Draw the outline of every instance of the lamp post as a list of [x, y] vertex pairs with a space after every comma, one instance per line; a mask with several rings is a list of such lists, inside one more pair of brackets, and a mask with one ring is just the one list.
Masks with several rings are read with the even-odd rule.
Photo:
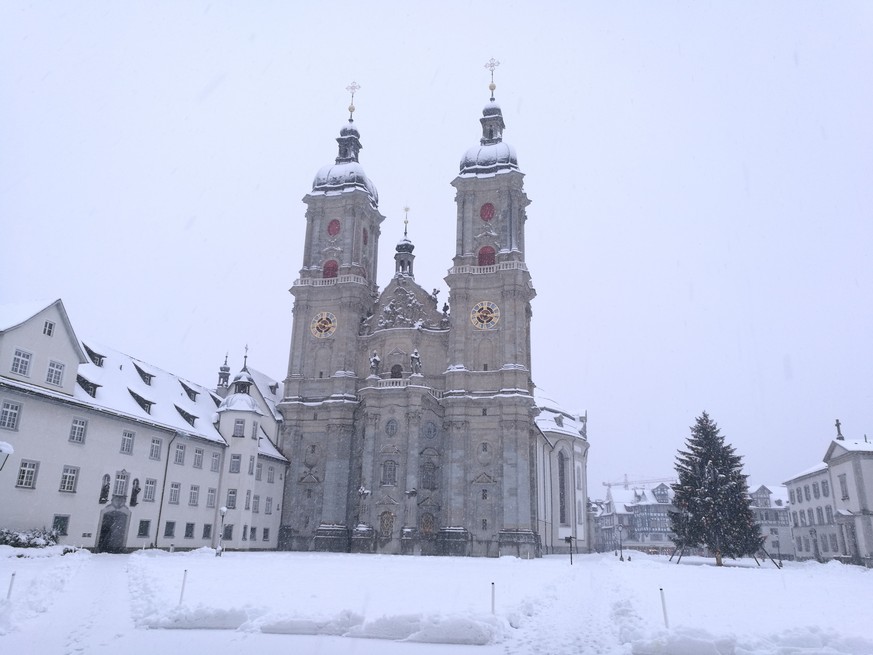
[[14, 450], [11, 444], [0, 440], [0, 470], [1, 472], [6, 462], [10, 455], [14, 453]]
[[222, 506], [219, 510], [221, 518], [221, 524], [218, 541], [218, 545], [215, 553], [216, 557], [222, 557], [223, 547], [224, 523], [227, 510], [227, 506]]
[[815, 528], [810, 528], [809, 533], [812, 541], [813, 547], [813, 552], [815, 560], [819, 562], [821, 561], [820, 558], [818, 545], [817, 538], [817, 532]]
[[624, 561], [623, 554], [623, 549], [622, 536], [623, 526], [619, 523], [617, 527], [618, 532], [619, 536], [620, 554], [620, 561]]

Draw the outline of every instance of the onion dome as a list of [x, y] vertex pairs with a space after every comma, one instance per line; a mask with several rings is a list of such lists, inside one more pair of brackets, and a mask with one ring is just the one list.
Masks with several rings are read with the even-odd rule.
[[[358, 162], [359, 153], [362, 148], [360, 140], [360, 133], [353, 120], [354, 104], [349, 105], [350, 116], [347, 123], [340, 129], [340, 135], [337, 139], [338, 147], [338, 155], [333, 165], [324, 166], [317, 172], [313, 182], [312, 193], [334, 194], [359, 189], [367, 192], [374, 206], [378, 205], [378, 193], [375, 186], [365, 173], [362, 166]], [[354, 89], [360, 88], [353, 84]]]
[[502, 141], [502, 136], [505, 125], [500, 107], [496, 102], [494, 96], [495, 85], [493, 81], [493, 69], [499, 62], [492, 61], [485, 65], [492, 70], [492, 81], [489, 87], [491, 94], [489, 102], [485, 105], [480, 122], [482, 126], [482, 137], [479, 145], [467, 150], [460, 163], [460, 175], [492, 175], [498, 173], [515, 170], [519, 171], [516, 153], [514, 147]]

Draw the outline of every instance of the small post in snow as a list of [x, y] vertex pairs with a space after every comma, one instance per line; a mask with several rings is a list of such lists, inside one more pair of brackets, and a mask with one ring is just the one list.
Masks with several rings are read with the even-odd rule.
[[183, 605], [182, 604], [185, 590], [187, 575], [187, 569], [185, 569], [183, 575], [183, 579], [182, 583], [180, 596], [179, 601], [179, 606]]
[[8, 601], [11, 597], [12, 590], [15, 578], [16, 573], [14, 571], [11, 575], [10, 581], [6, 598]]
[[668, 616], [666, 606], [665, 596], [663, 588], [660, 588], [660, 593], [662, 605], [665, 626], [668, 630], [669, 628]]
[[491, 610], [493, 616], [495, 613], [495, 584], [493, 581], [491, 584]]

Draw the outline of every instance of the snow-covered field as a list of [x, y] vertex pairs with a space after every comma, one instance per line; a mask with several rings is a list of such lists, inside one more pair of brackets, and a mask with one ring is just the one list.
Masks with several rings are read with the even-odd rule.
[[[745, 560], [718, 569], [707, 560], [686, 557], [679, 566], [665, 558], [632, 553], [632, 561], [621, 562], [611, 554], [576, 556], [572, 567], [567, 557], [550, 556], [540, 560], [431, 558], [303, 553], [227, 553], [219, 559], [208, 549], [186, 553], [143, 551], [128, 555], [93, 555], [84, 551], [60, 557], [58, 549], [20, 550], [0, 546], [0, 653], [88, 654], [207, 653], [213, 655], [291, 653], [426, 654], [495, 653], [682, 655], [873, 654], [873, 571], [839, 564], [787, 563], [783, 570]], [[669, 628], [665, 624], [660, 589], [664, 590]]]

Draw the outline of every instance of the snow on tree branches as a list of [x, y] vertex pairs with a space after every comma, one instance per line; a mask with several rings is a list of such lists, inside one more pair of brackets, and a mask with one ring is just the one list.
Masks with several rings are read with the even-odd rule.
[[747, 476], [742, 473], [742, 458], [735, 454], [733, 447], [725, 443], [715, 422], [704, 412], [691, 428], [691, 435], [686, 444], [686, 450], [679, 450], [676, 460], [677, 482], [673, 486], [675, 512], [671, 512], [671, 527], [679, 547], [705, 547], [715, 553], [717, 566], [721, 566], [723, 556], [734, 558], [745, 555], [753, 555], [761, 549], [763, 541], [758, 524], [754, 520], [748, 493]]

